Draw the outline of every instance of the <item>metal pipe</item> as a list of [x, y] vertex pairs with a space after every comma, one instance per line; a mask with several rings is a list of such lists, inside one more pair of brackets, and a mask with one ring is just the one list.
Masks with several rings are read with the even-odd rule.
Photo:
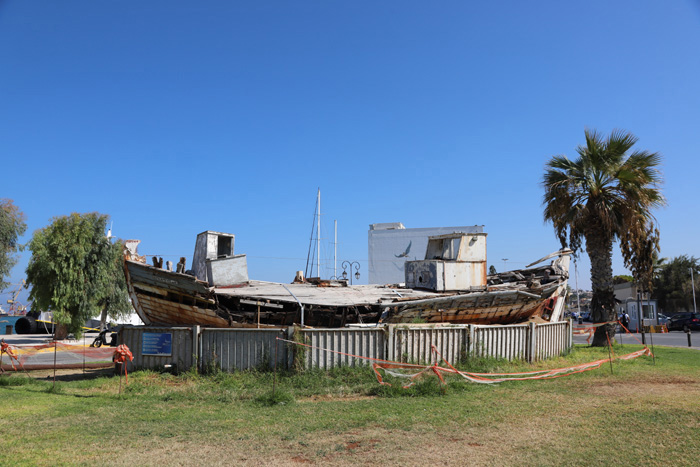
[[692, 267], [690, 268], [691, 274], [691, 281], [693, 294], [694, 312], [695, 313], [697, 313], [696, 300], [695, 293], [694, 280], [693, 269]]
[[296, 296], [288, 289], [286, 285], [282, 284], [282, 285], [287, 291], [297, 302], [301, 308], [301, 326], [303, 329], [304, 325], [304, 306]]
[[[650, 332], [650, 341], [652, 349], [652, 355], [653, 363], [655, 366], [655, 356], [653, 340], [653, 332]], [[647, 302], [647, 306], [650, 312], [652, 311], [651, 305], [650, 302], [650, 294], [648, 291], [646, 294]], [[652, 319], [655, 314], [656, 313], [652, 313]], [[658, 318], [656, 319], [657, 323], [658, 323]]]
[[516, 294], [525, 296], [527, 297], [539, 299], [542, 298], [541, 295], [538, 295], [523, 291], [518, 290], [517, 289]]
[[575, 278], [577, 293], [577, 309], [578, 315], [579, 317], [581, 312], [580, 305], [580, 293], [578, 283], [578, 277], [577, 264], [576, 260], [574, 260], [575, 270]]

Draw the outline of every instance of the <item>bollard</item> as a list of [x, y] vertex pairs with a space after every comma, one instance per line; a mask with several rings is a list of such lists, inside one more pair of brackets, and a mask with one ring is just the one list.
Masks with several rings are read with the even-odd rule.
[[690, 329], [687, 329], [686, 332], [687, 333], [688, 347], [691, 347], [691, 336]]

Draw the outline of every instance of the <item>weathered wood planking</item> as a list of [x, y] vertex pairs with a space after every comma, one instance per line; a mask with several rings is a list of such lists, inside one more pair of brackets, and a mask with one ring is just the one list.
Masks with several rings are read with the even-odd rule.
[[133, 284], [141, 283], [154, 287], [163, 288], [185, 294], [199, 294], [205, 296], [212, 295], [206, 283], [199, 281], [192, 276], [155, 268], [141, 263], [126, 260], [125, 263]]

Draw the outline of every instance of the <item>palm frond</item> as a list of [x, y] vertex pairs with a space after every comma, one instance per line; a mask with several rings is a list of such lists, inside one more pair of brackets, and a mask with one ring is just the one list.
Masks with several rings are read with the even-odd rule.
[[622, 130], [614, 130], [606, 139], [594, 130], [585, 129], [585, 144], [576, 148], [578, 157], [572, 160], [563, 155], [556, 156], [547, 162], [542, 184], [544, 190], [543, 205], [545, 222], [551, 222], [557, 236], [563, 244], [568, 241], [570, 248], [577, 250], [589, 234], [620, 239], [626, 260], [641, 278], [648, 262], [638, 256], [652, 254], [658, 246], [658, 237], [652, 210], [665, 205], [665, 200], [659, 188], [663, 178], [660, 171], [661, 158], [659, 154], [640, 150], [629, 153], [638, 140], [636, 136]]

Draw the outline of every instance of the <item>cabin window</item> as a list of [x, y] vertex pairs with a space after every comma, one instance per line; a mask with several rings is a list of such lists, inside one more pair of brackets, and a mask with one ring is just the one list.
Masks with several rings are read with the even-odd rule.
[[217, 244], [217, 257], [219, 258], [232, 256], [232, 238], [230, 237], [219, 236]]
[[447, 260], [457, 260], [458, 255], [461, 241], [461, 238], [443, 239], [443, 246], [442, 259]]
[[435, 239], [429, 240], [428, 249], [426, 259], [430, 259], [454, 261], [458, 259], [462, 237], [458, 237], [452, 238]]

